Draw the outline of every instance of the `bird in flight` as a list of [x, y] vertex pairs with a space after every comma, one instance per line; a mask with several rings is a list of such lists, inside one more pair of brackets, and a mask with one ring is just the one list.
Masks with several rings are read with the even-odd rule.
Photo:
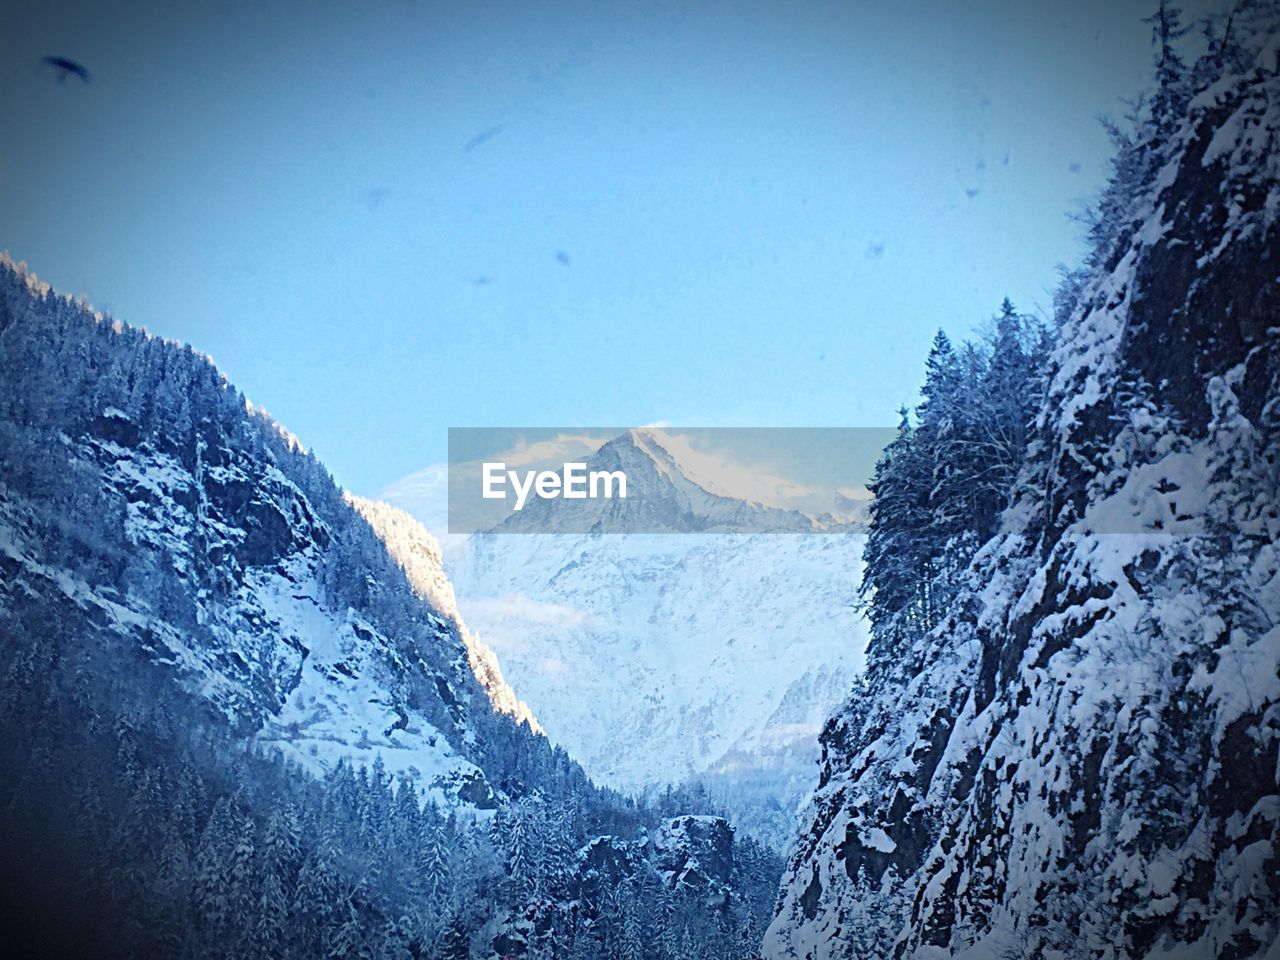
[[57, 56], [44, 56], [41, 63], [54, 69], [57, 73], [58, 83], [64, 83], [68, 77], [75, 77], [87, 84], [90, 79], [89, 71], [81, 64], [68, 58]]

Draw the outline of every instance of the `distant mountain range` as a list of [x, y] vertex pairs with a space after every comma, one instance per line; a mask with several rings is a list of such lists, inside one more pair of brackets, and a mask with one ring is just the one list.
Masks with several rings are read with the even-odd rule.
[[865, 504], [843, 497], [848, 513], [838, 516], [828, 512], [817, 515], [737, 497], [727, 492], [707, 469], [696, 464], [687, 445], [675, 442], [659, 428], [631, 429], [603, 444], [585, 461], [587, 471], [622, 472], [627, 478], [627, 497], [572, 500], [531, 500], [524, 509], [505, 518], [492, 529], [497, 533], [804, 533], [851, 528], [863, 515]]
[[[535, 501], [488, 534], [444, 537], [444, 559], [466, 621], [497, 654], [504, 672], [554, 740], [564, 746], [601, 783], [630, 791], [659, 791], [669, 785], [700, 780], [733, 816], [736, 823], [780, 847], [790, 838], [797, 806], [811, 788], [820, 724], [848, 692], [861, 666], [866, 627], [853, 606], [859, 576], [861, 536], [827, 531], [850, 523], [867, 501], [849, 501], [849, 516], [820, 518], [727, 496], [685, 459], [660, 430], [631, 430], [603, 444], [587, 461], [589, 469], [625, 470], [630, 488], [627, 500]], [[422, 473], [381, 495], [429, 524], [441, 522], [440, 484]], [[670, 532], [623, 535], [532, 533], [558, 529], [639, 527]], [[590, 511], [590, 516], [564, 520], [566, 510]], [[643, 510], [643, 516], [619, 517], [626, 510]]]

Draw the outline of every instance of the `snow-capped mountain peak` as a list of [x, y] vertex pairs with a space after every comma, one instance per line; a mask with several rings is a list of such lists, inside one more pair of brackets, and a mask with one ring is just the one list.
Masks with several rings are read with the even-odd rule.
[[749, 473], [696, 449], [684, 438], [651, 427], [628, 430], [602, 445], [585, 462], [588, 471], [623, 472], [627, 479], [627, 497], [574, 500], [532, 500], [521, 512], [511, 514], [493, 529], [499, 533], [702, 533], [817, 532], [839, 522], [830, 516], [816, 517], [799, 510], [780, 508], [730, 491], [750, 492], [752, 481]]

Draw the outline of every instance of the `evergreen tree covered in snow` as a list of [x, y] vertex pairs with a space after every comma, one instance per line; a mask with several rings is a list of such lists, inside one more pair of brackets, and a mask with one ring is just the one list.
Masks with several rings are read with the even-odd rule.
[[969, 564], [977, 548], [995, 532], [998, 517], [1014, 494], [1016, 478], [1026, 456], [1030, 426], [1044, 385], [1045, 335], [1043, 326], [1022, 314], [1005, 298], [985, 340], [955, 349], [944, 331], [937, 332], [926, 361], [923, 397], [913, 416], [903, 408], [897, 435], [879, 459], [871, 487], [874, 497], [860, 593], [872, 623], [872, 647], [884, 662], [903, 639], [932, 629], [953, 600], [958, 573]]

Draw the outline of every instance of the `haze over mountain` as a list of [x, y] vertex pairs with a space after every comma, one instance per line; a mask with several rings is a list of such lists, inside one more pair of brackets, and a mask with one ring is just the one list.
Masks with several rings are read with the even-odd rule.
[[[862, 538], [855, 533], [831, 533], [840, 522], [735, 498], [718, 491], [734, 486], [733, 478], [719, 477], [656, 429], [631, 430], [601, 445], [586, 461], [589, 469], [624, 470], [630, 487], [627, 500], [535, 501], [487, 534], [445, 537], [444, 559], [466, 619], [489, 646], [553, 740], [566, 748], [598, 782], [629, 791], [652, 792], [687, 781], [702, 781], [738, 824], [781, 848], [788, 842], [796, 808], [810, 787], [819, 725], [848, 692], [861, 665], [866, 626], [854, 608]], [[429, 523], [440, 518], [439, 486], [418, 474], [381, 495]], [[657, 529], [671, 532], [612, 535], [514, 532], [561, 529]]]

